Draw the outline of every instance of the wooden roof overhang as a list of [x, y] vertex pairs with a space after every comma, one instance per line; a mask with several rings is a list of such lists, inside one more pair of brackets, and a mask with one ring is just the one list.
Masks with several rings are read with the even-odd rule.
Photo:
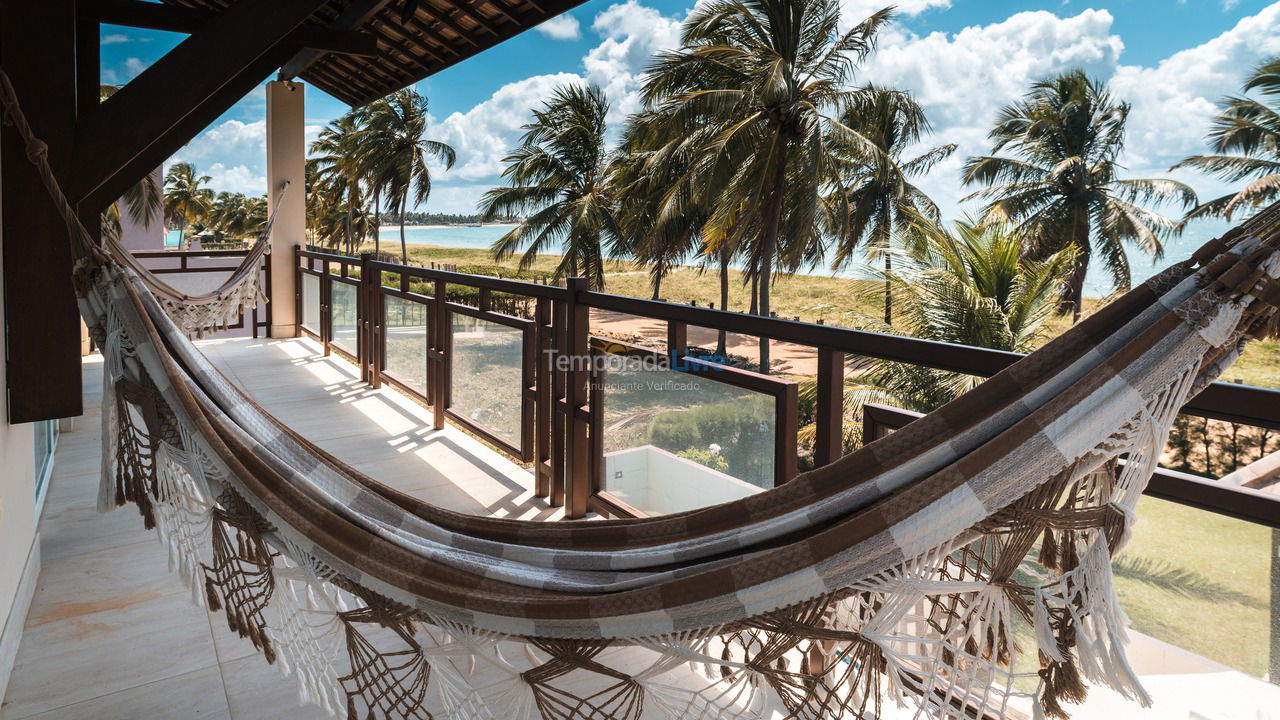
[[[578, 5], [585, 0], [331, 0], [307, 18], [299, 34], [328, 32], [335, 41], [330, 47], [308, 47], [283, 65], [278, 78], [285, 80], [297, 78], [353, 106], [359, 106], [414, 83], [481, 52]], [[226, 10], [232, 3], [227, 0], [161, 0], [166, 6], [213, 16]], [[346, 33], [350, 41], [345, 48], [339, 33]]]

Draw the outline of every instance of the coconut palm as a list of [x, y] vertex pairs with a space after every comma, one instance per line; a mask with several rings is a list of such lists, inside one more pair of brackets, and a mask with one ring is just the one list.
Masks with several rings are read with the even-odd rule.
[[1208, 138], [1210, 146], [1216, 154], [1189, 157], [1171, 168], [1195, 168], [1229, 182], [1249, 181], [1242, 189], [1197, 206], [1188, 212], [1184, 221], [1202, 217], [1219, 216], [1229, 220], [1239, 209], [1252, 210], [1280, 199], [1280, 57], [1276, 57], [1256, 67], [1244, 84], [1243, 93], [1257, 92], [1260, 97], [1256, 99], [1244, 94], [1222, 100]]
[[[726, 237], [745, 254], [753, 284], [758, 286], [758, 313], [769, 315], [771, 280], [774, 272], [791, 270], [820, 256], [822, 235], [837, 223], [838, 211], [827, 204], [828, 197], [843, 202], [843, 193], [829, 193], [840, 181], [824, 140], [826, 136], [852, 134], [833, 115], [849, 94], [848, 83], [856, 62], [872, 50], [876, 32], [892, 15], [886, 8], [845, 32], [839, 32], [839, 5], [833, 0], [712, 0], [698, 5], [683, 26], [681, 49], [659, 54], [649, 70], [643, 89], [644, 100], [666, 120], [666, 136], [686, 147], [694, 159], [691, 179], [701, 203], [712, 209], [706, 225], [709, 232]], [[768, 340], [761, 339], [761, 370], [769, 371]]]
[[[348, 112], [325, 127], [309, 148], [314, 170], [311, 192], [324, 200], [326, 231], [324, 235], [327, 244], [336, 245], [338, 236], [342, 238], [348, 253], [353, 252], [366, 235], [355, 230], [367, 230], [367, 217], [362, 221], [359, 216], [368, 214], [364, 206], [364, 182], [370, 170], [360, 163], [364, 156], [359, 143], [364, 138], [355, 113]], [[340, 236], [331, 235], [335, 211], [341, 212]], [[380, 244], [375, 236], [375, 250], [380, 250]]]
[[453, 167], [457, 154], [449, 144], [425, 138], [429, 123], [426, 98], [410, 87], [390, 94], [356, 111], [353, 121], [360, 127], [356, 133], [357, 175], [365, 178], [398, 214], [403, 262], [408, 262], [407, 243], [405, 232], [405, 214], [411, 201], [416, 207], [426, 202], [432, 188], [432, 178], [428, 160], [443, 162], [446, 170]]
[[265, 230], [268, 213], [266, 198], [262, 196], [246, 196], [240, 193], [219, 192], [211, 203], [205, 220], [210, 228], [223, 237], [231, 239], [238, 239], [259, 235]]
[[[103, 232], [117, 238], [121, 234], [122, 203], [132, 222], [146, 228], [163, 214], [163, 193], [153, 174], [149, 174], [129, 188], [119, 201], [111, 204], [103, 213], [101, 220]], [[104, 101], [119, 90], [119, 86], [103, 84], [100, 87], [100, 101]]]
[[[1018, 352], [1029, 352], [1046, 337], [1048, 321], [1075, 262], [1075, 249], [1069, 247], [1039, 259], [1031, 259], [1022, 252], [1023, 239], [1017, 229], [1005, 223], [959, 221], [951, 231], [932, 223], [921, 223], [895, 238], [893, 246], [885, 250], [895, 256], [894, 269], [873, 271], [891, 284], [904, 333], [916, 338]], [[859, 407], [866, 400], [883, 402], [887, 394], [897, 405], [925, 413], [959, 396], [980, 382], [982, 378], [934, 370], [916, 365], [877, 360], [866, 363], [870, 371], [860, 379], [862, 396], [849, 407]]]
[[[893, 234], [904, 230], [920, 218], [935, 222], [939, 221], [939, 212], [935, 203], [911, 181], [923, 175], [955, 151], [955, 144], [942, 145], [925, 151], [908, 160], [903, 159], [904, 148], [916, 145], [931, 128], [922, 108], [908, 93], [867, 85], [853, 94], [840, 113], [840, 122], [857, 134], [836, 135], [831, 138], [832, 152], [839, 160], [846, 179], [845, 193], [850, 209], [847, 226], [841, 234], [835, 249], [832, 269], [839, 269], [851, 261], [858, 246], [871, 249], [873, 258], [882, 258], [887, 272], [892, 268], [892, 253], [884, 252], [890, 247]], [[886, 281], [884, 303], [884, 323], [892, 324], [892, 286]]]
[[171, 166], [165, 176], [165, 186], [164, 207], [166, 222], [177, 223], [179, 228], [179, 245], [186, 247], [186, 229], [191, 225], [201, 222], [209, 213], [214, 193], [203, 185], [211, 181], [210, 176], [197, 174], [195, 167], [190, 163], [181, 162]]
[[[1116, 289], [1127, 290], [1132, 280], [1125, 242], [1158, 259], [1163, 255], [1162, 239], [1177, 231], [1177, 223], [1139, 204], [1179, 201], [1186, 208], [1196, 202], [1195, 192], [1185, 184], [1167, 179], [1120, 179], [1118, 159], [1123, 149], [1129, 104], [1115, 100], [1104, 85], [1075, 70], [1035, 84], [1023, 99], [1004, 108], [989, 136], [994, 144], [991, 156], [970, 157], [964, 168], [964, 183], [986, 185], [968, 197], [986, 200], [985, 218], [1014, 221], [1024, 237], [1026, 252], [1042, 258], [1073, 245], [1076, 249], [1076, 263], [1063, 297], [1062, 309], [1080, 317], [1084, 279], [1092, 259], [1097, 254]], [[1009, 149], [1011, 158], [997, 155]]]
[[540, 252], [562, 252], [561, 260], [555, 271], [556, 278], [584, 276], [595, 290], [604, 289], [604, 257], [625, 255], [624, 236], [618, 221], [615, 189], [609, 181], [610, 158], [605, 139], [608, 102], [600, 88], [575, 85], [557, 87], [541, 109], [533, 111], [533, 121], [525, 125], [521, 145], [503, 160], [508, 164], [502, 174], [510, 185], [489, 190], [481, 200], [480, 209], [485, 221], [505, 216], [524, 216], [525, 220], [493, 243], [492, 249], [496, 258], [507, 258], [523, 250], [519, 266], [523, 269], [531, 266]]

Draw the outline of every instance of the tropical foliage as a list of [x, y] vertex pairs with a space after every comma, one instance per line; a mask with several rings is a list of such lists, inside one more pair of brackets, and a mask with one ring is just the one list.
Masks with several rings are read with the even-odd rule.
[[[828, 150], [828, 140], [856, 144], [855, 132], [839, 121], [836, 114], [852, 94], [849, 85], [856, 62], [872, 51], [876, 33], [892, 14], [886, 9], [841, 32], [838, 5], [834, 0], [713, 0], [696, 7], [682, 29], [682, 48], [657, 55], [643, 87], [645, 102], [652, 112], [647, 120], [667, 141], [658, 161], [674, 157], [687, 164], [687, 191], [667, 193], [656, 216], [659, 220], [706, 212], [702, 230], [712, 252], [741, 255], [757, 292], [756, 313], [769, 315], [770, 287], [774, 273], [813, 265], [820, 260], [824, 236], [842, 231], [848, 214], [839, 165]], [[768, 340], [761, 340], [760, 366], [769, 369]]]
[[[924, 339], [1017, 352], [1029, 352], [1042, 341], [1065, 279], [1075, 266], [1076, 252], [1070, 247], [1036, 260], [1023, 253], [1023, 236], [1012, 226], [1006, 223], [958, 221], [951, 230], [933, 223], [922, 223], [897, 236], [894, 246], [885, 251], [894, 256], [893, 269], [879, 271], [890, 287], [899, 311], [899, 321], [908, 335]], [[860, 400], [890, 398], [900, 407], [927, 412], [959, 396], [980, 382], [981, 378], [895, 362], [873, 361], [866, 364], [862, 391], [870, 395]]]
[[533, 112], [533, 121], [525, 125], [520, 146], [504, 160], [509, 163], [503, 174], [509, 185], [487, 191], [479, 205], [485, 220], [512, 215], [526, 216], [523, 222], [493, 243], [494, 255], [502, 259], [523, 251], [520, 263], [521, 270], [531, 266], [539, 252], [562, 252], [562, 259], [556, 269], [556, 278], [583, 276], [594, 290], [604, 288], [604, 259], [607, 254], [621, 255], [622, 247], [615, 192], [609, 181], [609, 155], [605, 138], [608, 103], [601, 89], [571, 84], [557, 88], [542, 108]]
[[1163, 255], [1162, 239], [1177, 231], [1177, 223], [1140, 204], [1176, 201], [1189, 208], [1196, 203], [1196, 195], [1188, 185], [1168, 179], [1122, 179], [1118, 159], [1123, 149], [1129, 104], [1114, 99], [1105, 86], [1077, 70], [1035, 84], [1024, 98], [1003, 108], [989, 137], [994, 142], [991, 155], [968, 158], [964, 170], [963, 182], [985, 186], [968, 197], [986, 200], [985, 218], [992, 221], [1017, 223], [1027, 253], [1040, 259], [1074, 246], [1076, 262], [1063, 295], [1063, 308], [1079, 319], [1085, 275], [1096, 254], [1117, 290], [1128, 290], [1132, 279], [1125, 243], [1131, 243], [1142, 252], [1157, 258]]
[[211, 180], [210, 176], [198, 174], [194, 164], [181, 162], [171, 166], [165, 176], [164, 212], [167, 226], [177, 225], [179, 232], [179, 245], [185, 248], [188, 242], [187, 235], [188, 228], [202, 222], [210, 213], [214, 197], [213, 191], [206, 186]]
[[[1248, 181], [1243, 188], [1197, 206], [1187, 213], [1186, 220], [1215, 216], [1229, 219], [1240, 210], [1253, 210], [1280, 199], [1280, 57], [1275, 57], [1255, 68], [1244, 83], [1243, 94], [1226, 98], [1221, 102], [1208, 137], [1209, 145], [1215, 154], [1191, 156], [1170, 169], [1194, 168], [1232, 183]], [[1253, 91], [1260, 97], [1249, 97]]]
[[[920, 220], [938, 222], [940, 213], [935, 203], [911, 181], [923, 175], [954, 152], [956, 145], [948, 144], [929, 149], [908, 160], [902, 158], [905, 150], [921, 141], [931, 128], [923, 110], [907, 92], [869, 86], [852, 94], [840, 114], [840, 122], [853, 132], [834, 135], [831, 140], [832, 153], [840, 165], [842, 176], [848, 178], [844, 190], [850, 210], [847, 230], [836, 243], [833, 265], [838, 268], [851, 263], [859, 245], [872, 251], [872, 259], [882, 258], [886, 272], [892, 270], [892, 253], [888, 252], [893, 236]], [[891, 285], [885, 284], [884, 320], [888, 325], [893, 319]]]
[[447, 144], [426, 138], [429, 122], [427, 100], [413, 88], [406, 88], [347, 113], [330, 123], [311, 146], [307, 172], [309, 229], [320, 243], [354, 252], [365, 239], [373, 237], [376, 252], [380, 252], [379, 219], [383, 203], [395, 212], [400, 224], [401, 260], [409, 262], [405, 226], [410, 207], [423, 204], [428, 200], [432, 187], [431, 163], [438, 162], [449, 170], [457, 159], [454, 149]]

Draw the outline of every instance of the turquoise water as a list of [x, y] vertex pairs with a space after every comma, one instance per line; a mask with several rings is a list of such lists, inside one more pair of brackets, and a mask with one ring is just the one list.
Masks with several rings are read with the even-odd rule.
[[[1210, 239], [1223, 233], [1230, 225], [1224, 221], [1205, 221], [1192, 224], [1183, 235], [1167, 242], [1164, 260], [1155, 261], [1131, 248], [1129, 254], [1132, 278], [1135, 284], [1185, 258]], [[406, 241], [412, 244], [426, 244], [455, 248], [490, 248], [494, 241], [510, 230], [510, 226], [459, 226], [438, 228], [406, 228]], [[1108, 276], [1095, 265], [1086, 278], [1086, 294], [1093, 296], [1105, 296], [1112, 291]], [[399, 226], [382, 226], [380, 234], [384, 248], [393, 248], [399, 245]], [[845, 277], [857, 277], [865, 275], [854, 266], [833, 274]], [[815, 268], [807, 273], [818, 275], [832, 274]]]

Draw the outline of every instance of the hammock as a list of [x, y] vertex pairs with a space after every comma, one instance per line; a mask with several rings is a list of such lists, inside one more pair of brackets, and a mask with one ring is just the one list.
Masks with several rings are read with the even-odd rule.
[[173, 565], [201, 601], [297, 681], [302, 697], [347, 718], [878, 718], [893, 703], [933, 718], [1066, 716], [1064, 704], [1084, 699], [1086, 679], [1149, 703], [1124, 655], [1126, 621], [1113, 591], [1110, 561], [1126, 537], [1177, 410], [1235, 359], [1246, 340], [1274, 332], [1280, 293], [1280, 207], [1272, 207], [1130, 292], [966, 395], [883, 439], [777, 488], [731, 503], [657, 518], [545, 523], [471, 516], [445, 510], [381, 486], [281, 425], [216, 370], [132, 271], [91, 246], [77, 247], [81, 309], [104, 354], [102, 510], [132, 501], [167, 545]]

